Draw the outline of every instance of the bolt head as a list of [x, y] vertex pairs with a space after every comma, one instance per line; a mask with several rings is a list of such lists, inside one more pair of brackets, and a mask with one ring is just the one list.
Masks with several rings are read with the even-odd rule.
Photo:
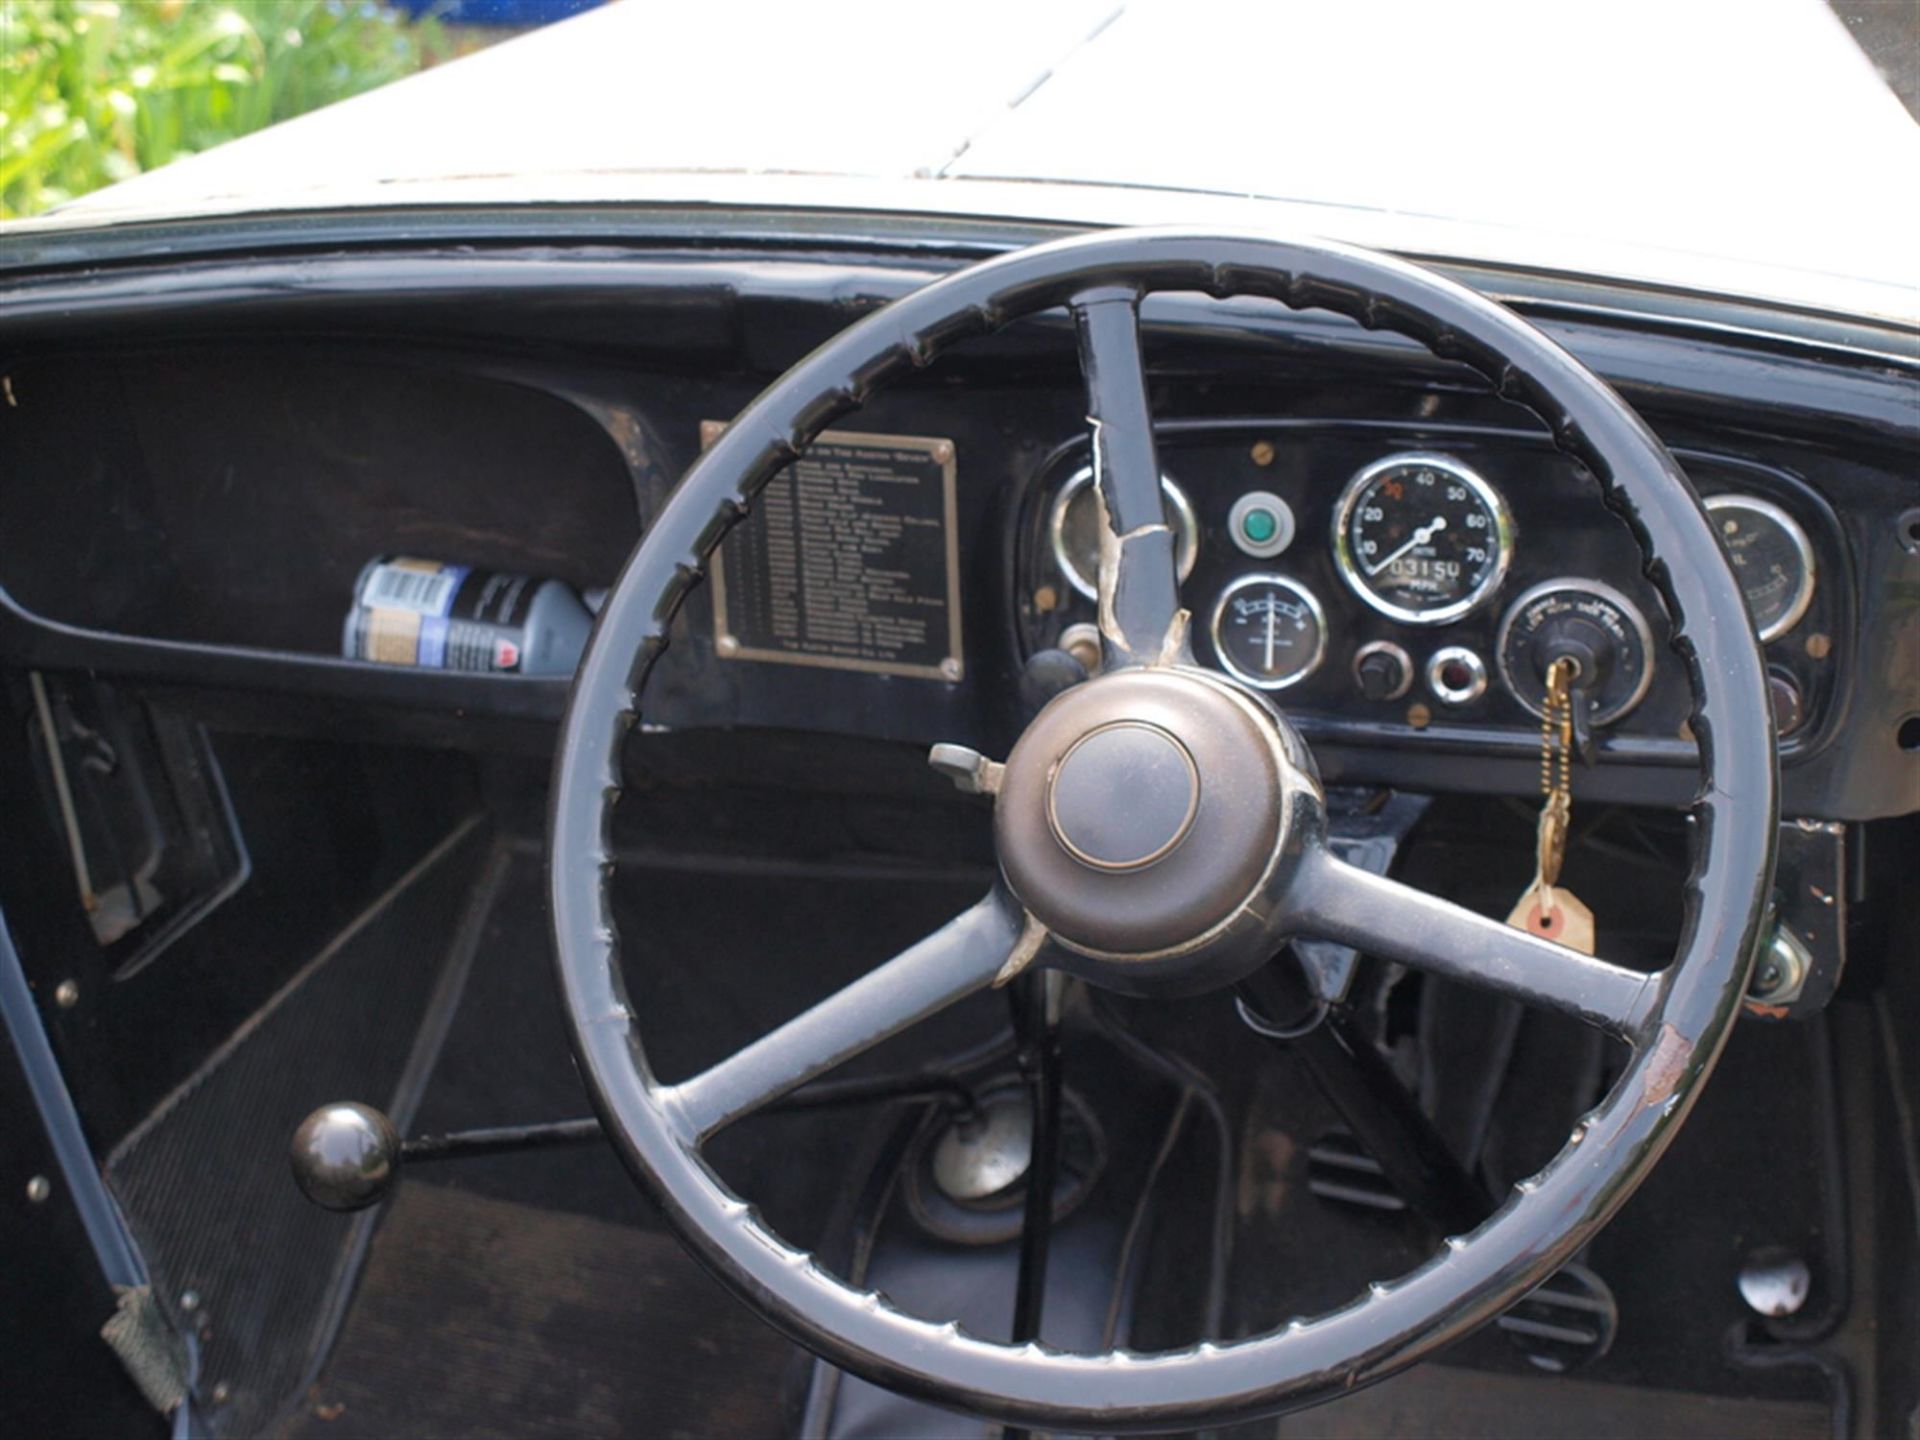
[[51, 1184], [47, 1176], [36, 1174], [29, 1179], [26, 1186], [26, 1194], [30, 1203], [37, 1204], [45, 1203], [51, 1196]]
[[1748, 992], [1748, 998], [1764, 1004], [1788, 1003], [1797, 996], [1811, 968], [1811, 957], [1803, 944], [1786, 927], [1777, 925], [1757, 959]]
[[1807, 1263], [1796, 1255], [1776, 1247], [1767, 1247], [1748, 1257], [1738, 1275], [1737, 1283], [1742, 1298], [1756, 1314], [1772, 1318], [1781, 1318], [1795, 1314], [1804, 1306], [1811, 1288], [1811, 1272]]
[[58, 1006], [63, 1009], [72, 1009], [80, 1000], [80, 988], [74, 980], [68, 979], [60, 982], [54, 992], [54, 998]]

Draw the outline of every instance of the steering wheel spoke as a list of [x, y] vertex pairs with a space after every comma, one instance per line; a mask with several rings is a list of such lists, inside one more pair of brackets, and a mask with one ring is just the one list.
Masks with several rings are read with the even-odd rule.
[[983, 899], [940, 928], [862, 977], [701, 1074], [661, 1090], [661, 1102], [687, 1144], [698, 1144], [732, 1122], [768, 1104], [793, 1089], [989, 985], [1022, 948], [1027, 917], [1017, 902], [998, 885]]
[[1637, 1039], [1659, 994], [1661, 977], [1630, 970], [1537, 937], [1420, 890], [1341, 861], [1324, 848], [1314, 848], [1303, 858], [1290, 897], [1298, 930], [1575, 1018], [1629, 1041]]
[[1140, 349], [1137, 292], [1124, 287], [1104, 286], [1083, 291], [1070, 301], [1079, 341], [1080, 362], [1086, 384], [1096, 491], [1102, 519], [1098, 573], [1099, 623], [1107, 666], [1162, 663], [1187, 657], [1187, 617], [1179, 602], [1176, 538], [1166, 521], [1157, 456]]

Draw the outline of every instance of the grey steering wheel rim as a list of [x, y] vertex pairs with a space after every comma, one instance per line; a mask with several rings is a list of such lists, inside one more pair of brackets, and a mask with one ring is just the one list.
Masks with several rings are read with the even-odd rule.
[[[1308, 1405], [1401, 1370], [1488, 1320], [1563, 1263], [1610, 1218], [1665, 1149], [1712, 1068], [1737, 1012], [1771, 884], [1776, 762], [1762, 660], [1735, 584], [1696, 496], [1658, 439], [1604, 383], [1510, 311], [1410, 263], [1331, 244], [1163, 230], [1111, 232], [1041, 245], [977, 265], [919, 290], [841, 332], [772, 384], [688, 473], [629, 561], [598, 620], [564, 723], [552, 794], [550, 883], [559, 980], [582, 1077], [624, 1161], [705, 1263], [763, 1316], [836, 1364], [903, 1392], [1022, 1424], [1113, 1431], [1218, 1423]], [[621, 750], [674, 617], [719, 542], [769, 480], [820, 432], [891, 378], [926, 365], [953, 343], [1090, 294], [1171, 290], [1263, 296], [1295, 308], [1324, 308], [1413, 337], [1441, 356], [1464, 361], [1547, 422], [1557, 446], [1583, 464], [1637, 536], [1672, 620], [1672, 649], [1691, 681], [1704, 784], [1693, 808], [1695, 852], [1678, 952], [1631, 1020], [1632, 1058], [1612, 1091], [1576, 1128], [1562, 1152], [1469, 1235], [1451, 1237], [1415, 1272], [1371, 1287], [1346, 1306], [1245, 1340], [1153, 1354], [1064, 1354], [1039, 1344], [1004, 1345], [901, 1312], [881, 1296], [846, 1285], [765, 1227], [749, 1205], [727, 1191], [698, 1153], [702, 1139], [732, 1114], [689, 1112], [687, 1088], [663, 1086], [652, 1073], [619, 973], [619, 939], [605, 891], [612, 866], [606, 826], [621, 785]], [[999, 888], [946, 934], [951, 956], [1018, 944], [1022, 916]], [[934, 955], [917, 972], [929, 1007], [948, 1000]]]

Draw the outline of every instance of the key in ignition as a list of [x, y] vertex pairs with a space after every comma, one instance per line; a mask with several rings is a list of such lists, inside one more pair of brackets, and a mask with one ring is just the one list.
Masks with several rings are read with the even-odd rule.
[[1591, 761], [1594, 730], [1618, 722], [1642, 701], [1650, 685], [1654, 666], [1651, 633], [1643, 613], [1620, 592], [1600, 582], [1562, 577], [1526, 590], [1508, 611], [1500, 629], [1497, 658], [1502, 680], [1511, 694], [1534, 716], [1542, 717], [1548, 674], [1557, 661], [1569, 662], [1573, 671], [1569, 693], [1574, 751], [1585, 761]]

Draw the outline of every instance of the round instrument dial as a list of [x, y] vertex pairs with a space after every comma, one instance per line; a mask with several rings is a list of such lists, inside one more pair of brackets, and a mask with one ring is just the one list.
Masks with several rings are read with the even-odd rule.
[[1547, 669], [1562, 655], [1576, 662], [1575, 685], [1585, 688], [1592, 700], [1592, 723], [1601, 726], [1622, 718], [1642, 701], [1651, 683], [1654, 665], [1651, 632], [1644, 615], [1625, 595], [1601, 582], [1571, 577], [1547, 581], [1526, 591], [1514, 603], [1502, 621], [1498, 639], [1498, 665], [1508, 691], [1535, 717], [1544, 714]]
[[1803, 529], [1779, 506], [1750, 494], [1721, 494], [1704, 500], [1725, 547], [1760, 640], [1771, 641], [1791, 630], [1805, 614], [1815, 595], [1815, 563], [1812, 547]]
[[1361, 470], [1348, 482], [1336, 508], [1333, 539], [1337, 566], [1351, 588], [1376, 611], [1412, 624], [1441, 624], [1468, 614], [1495, 591], [1506, 573], [1512, 550], [1512, 520], [1504, 500], [1489, 483], [1457, 460], [1433, 453], [1407, 453], [1388, 457]]
[[1284, 576], [1256, 574], [1242, 577], [1225, 588], [1215, 608], [1210, 631], [1219, 663], [1235, 677], [1262, 689], [1279, 691], [1312, 675], [1324, 657], [1327, 641], [1325, 618], [1320, 603], [1309, 589]]
[[[1082, 468], [1070, 477], [1055, 496], [1049, 519], [1050, 537], [1057, 565], [1073, 588], [1089, 599], [1097, 598], [1100, 511], [1091, 468]], [[1163, 475], [1161, 483], [1166, 520], [1174, 534], [1179, 578], [1184, 581], [1190, 574], [1198, 556], [1198, 528], [1194, 510], [1187, 496], [1175, 482]]]

